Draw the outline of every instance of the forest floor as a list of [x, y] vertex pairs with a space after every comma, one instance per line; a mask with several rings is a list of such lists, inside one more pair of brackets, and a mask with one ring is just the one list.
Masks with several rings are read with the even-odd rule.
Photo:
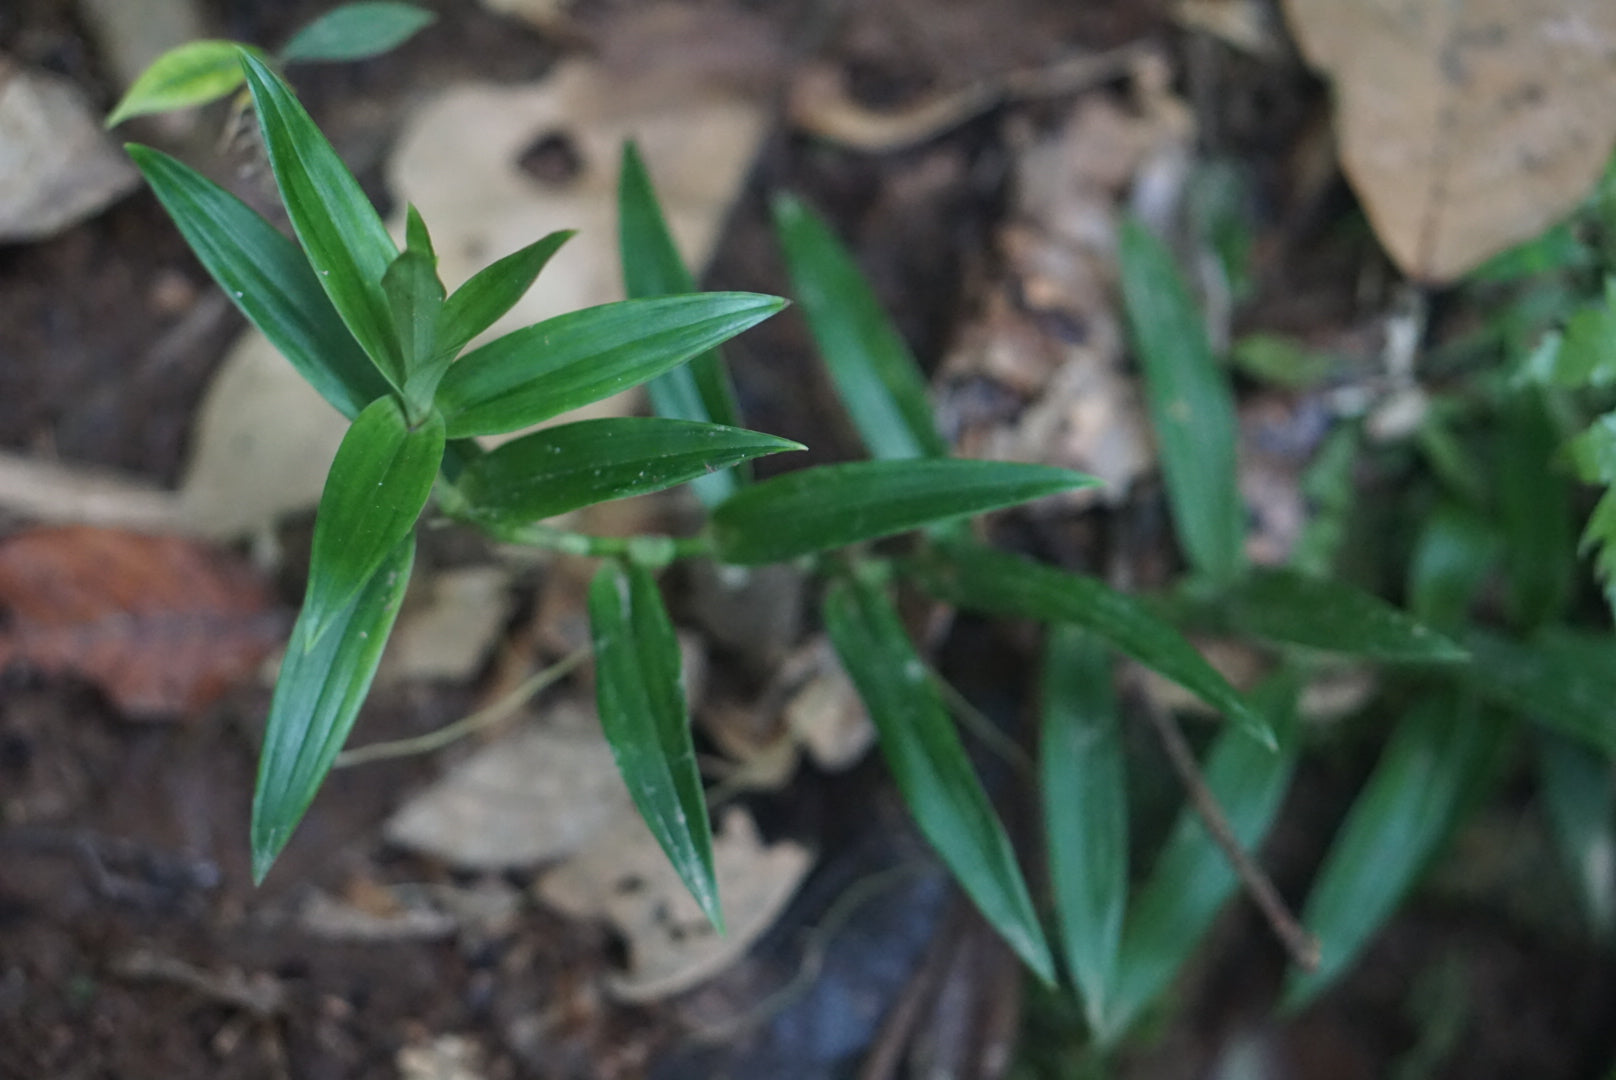
[[[790, 876], [755, 933], [693, 980], [636, 978], [654, 944], [623, 924], [551, 901], [549, 855], [457, 860], [453, 828], [489, 834], [494, 816], [432, 786], [517, 729], [510, 722], [447, 750], [337, 772], [263, 887], [250, 885], [246, 823], [269, 686], [251, 675], [183, 716], [140, 716], [102, 679], [22, 660], [0, 673], [0, 1076], [20, 1078], [622, 1078], [1068, 1075], [1081, 1041], [1079, 1012], [1032, 985], [926, 855], [876, 759], [803, 762], [757, 719], [786, 688], [768, 668], [789, 657], [799, 683], [831, 684], [794, 580], [736, 600], [691, 572], [670, 582], [674, 610], [706, 672], [701, 744], [745, 792], [735, 801], [763, 839], [756, 873]], [[1160, 583], [1176, 560], [1133, 391], [1113, 388], [1082, 416], [1043, 359], [1072, 344], [1119, 338], [1114, 278], [1050, 262], [1049, 229], [1083, 235], [1128, 207], [1150, 214], [1149, 170], [1180, 198], [1191, 162], [1229, 162], [1242, 178], [1251, 278], [1225, 325], [1290, 335], [1374, 365], [1398, 280], [1333, 159], [1330, 94], [1273, 24], [1271, 53], [1251, 52], [1154, 1], [924, 0], [531, 4], [537, 24], [455, 0], [428, 0], [440, 19], [393, 54], [364, 62], [294, 68], [290, 80], [385, 213], [407, 199], [466, 215], [438, 245], [486, 261], [578, 216], [577, 263], [556, 262], [554, 303], [609, 301], [617, 251], [609, 208], [617, 139], [637, 132], [669, 182], [680, 238], [710, 254], [702, 285], [791, 295], [768, 220], [770, 197], [791, 190], [824, 213], [849, 246], [935, 385], [946, 431], [968, 455], [1044, 454], [1112, 477], [1124, 498], [1000, 521], [996, 539], [1067, 564], [1094, 564], [1102, 515], [1134, 583]], [[251, 472], [212, 482], [241, 497], [223, 509], [172, 494], [195, 482], [203, 406], [244, 326], [143, 187], [50, 237], [0, 244], [0, 445], [13, 460], [61, 470], [61, 487], [0, 503], [4, 533], [72, 523], [153, 525], [165, 511], [267, 586], [251, 615], [267, 661], [301, 591], [313, 502], [259, 505]], [[1351, 976], [1299, 1017], [1271, 1017], [1285, 956], [1249, 904], [1232, 904], [1169, 999], [1115, 1062], [1115, 1075], [1146, 1077], [1594, 1077], [1613, 1055], [1616, 977], [1568, 918], [1525, 916], [1482, 884], [1452, 881], [1406, 906]], [[564, 563], [514, 563], [475, 536], [427, 532], [420, 611], [464, 589], [482, 609], [446, 632], [475, 642], [457, 668], [401, 658], [362, 713], [356, 744], [420, 735], [491, 702], [580, 643], [580, 576]], [[800, 314], [790, 310], [727, 348], [749, 426], [806, 442], [812, 462], [855, 455]], [[1266, 480], [1247, 487], [1256, 544], [1287, 545], [1307, 508], [1295, 481], [1324, 436], [1316, 396], [1242, 383], [1244, 438], [1278, 440]], [[1372, 760], [1372, 747], [1352, 747], [1304, 763], [1261, 857], [1283, 894], [1300, 891]], [[0, 57], [68, 79], [103, 112], [119, 90], [85, 3], [11, 0], [0, 13]], [[936, 662], [981, 709], [1025, 742], [1032, 666], [1023, 630], [961, 619], [939, 645]], [[219, 105], [187, 123], [142, 122], [117, 135], [160, 144], [269, 209], [268, 176]], [[1516, 818], [1500, 811], [1471, 845], [1526, 845], [1479, 874], [1536, 909], [1574, 902]], [[212, 35], [273, 44], [328, 6], [322, 1], [209, 0], [201, 8]], [[486, 132], [436, 156], [425, 114], [466, 84], [494, 87]], [[541, 696], [531, 713], [564, 730], [590, 696], [577, 678]], [[686, 504], [661, 498], [597, 524], [679, 521]], [[104, 482], [136, 509], [98, 517], [70, 494]], [[1033, 822], [1030, 799], [983, 762], [1009, 821]], [[285, 417], [252, 418], [252, 386], [220, 408], [265, 440]], [[1129, 735], [1129, 753], [1165, 777], [1148, 730]], [[528, 808], [561, 815], [575, 788]], [[417, 656], [441, 652], [423, 614]], [[554, 204], [526, 216], [519, 186]], [[1077, 74], [1062, 65], [1079, 55], [1106, 59]]]

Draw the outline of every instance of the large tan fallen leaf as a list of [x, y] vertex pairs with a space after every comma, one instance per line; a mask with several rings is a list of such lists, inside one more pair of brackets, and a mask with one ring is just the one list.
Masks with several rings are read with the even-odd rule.
[[207, 23], [198, 0], [78, 0], [76, 6], [80, 22], [94, 42], [103, 64], [119, 89], [125, 89], [168, 49], [207, 36]]
[[571, 859], [544, 876], [537, 885], [540, 898], [565, 913], [580, 918], [601, 918], [613, 924], [628, 941], [629, 969], [609, 982], [607, 987], [622, 1000], [643, 1002], [685, 991], [714, 976], [738, 959], [772, 924], [806, 874], [813, 860], [805, 847], [789, 840], [764, 845], [749, 813], [736, 806], [724, 812], [714, 840], [715, 870], [728, 933], [721, 938], [707, 921], [646, 826], [631, 809], [620, 815], [608, 830]]
[[495, 13], [523, 20], [538, 30], [562, 33], [576, 33], [568, 10], [575, 0], [482, 0], [483, 6]]
[[720, 778], [723, 790], [779, 791], [794, 778], [804, 752], [816, 767], [829, 772], [845, 771], [859, 762], [875, 740], [875, 732], [863, 703], [823, 634], [811, 638], [777, 662], [769, 684], [757, 699], [749, 702], [720, 702], [697, 713], [699, 726], [723, 756], [709, 763], [711, 774]]
[[629, 63], [639, 21], [664, 18], [660, 4], [617, 20], [600, 45], [606, 60], [567, 60], [540, 83], [529, 86], [463, 85], [452, 87], [421, 105], [408, 122], [386, 172], [398, 204], [414, 203], [431, 228], [445, 284], [452, 289], [488, 262], [555, 230], [576, 229], [580, 234], [557, 255], [525, 298], [489, 331], [495, 335], [573, 309], [621, 298], [615, 218], [617, 169], [624, 139], [635, 138], [655, 180], [672, 230], [687, 261], [704, 266], [759, 146], [766, 119], [762, 93], [744, 88], [699, 45], [702, 36], [722, 35], [724, 26], [686, 22], [643, 62]]
[[512, 572], [503, 566], [473, 566], [440, 571], [428, 577], [418, 595], [407, 598], [376, 677], [382, 685], [407, 679], [467, 680], [475, 676], [509, 618], [515, 599], [511, 591]]
[[0, 55], [0, 243], [44, 238], [90, 215], [134, 188], [139, 176], [107, 137], [78, 89], [62, 76], [29, 71]]
[[1434, 285], [1453, 280], [1495, 253], [1537, 234], [1568, 212], [1591, 187], [1616, 145], [1616, 6], [1609, 0], [1285, 0], [1290, 27], [1310, 62], [1332, 78], [1335, 88], [1338, 136], [1343, 167], [1388, 253], [1408, 276]]
[[204, 396], [192, 433], [193, 450], [178, 494], [178, 527], [200, 535], [221, 538], [251, 535], [267, 530], [282, 516], [317, 505], [327, 471], [349, 423], [323, 400], [257, 330], [250, 330], [237, 340]]
[[564, 702], [549, 708], [545, 725], [525, 728], [480, 748], [399, 809], [383, 830], [388, 842], [436, 856], [456, 866], [473, 869], [521, 867], [562, 858], [596, 841], [611, 821], [633, 806], [597, 723], [578, 705]]
[[315, 392], [257, 330], [248, 330], [235, 342], [206, 392], [191, 431], [192, 450], [179, 491], [166, 491], [140, 479], [105, 471], [0, 453], [0, 506], [37, 521], [157, 530], [222, 540], [265, 535], [281, 516], [315, 507], [329, 466], [348, 422]]
[[0, 544], [0, 605], [7, 617], [0, 638], [0, 666], [16, 658], [49, 672], [72, 672], [93, 681], [128, 716], [146, 719], [194, 715], [236, 685], [251, 678], [262, 661], [283, 639], [287, 619], [272, 606], [269, 590], [249, 567], [218, 550], [184, 539], [75, 526], [39, 529], [17, 535]]

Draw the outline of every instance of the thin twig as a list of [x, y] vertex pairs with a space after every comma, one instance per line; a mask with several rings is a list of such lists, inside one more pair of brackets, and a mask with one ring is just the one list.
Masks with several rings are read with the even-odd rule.
[[1290, 911], [1267, 875], [1243, 847], [1235, 835], [1219, 802], [1202, 775], [1193, 752], [1176, 721], [1166, 709], [1147, 706], [1146, 712], [1159, 735], [1172, 765], [1179, 775], [1189, 800], [1213, 839], [1234, 869], [1242, 884], [1295, 964], [1305, 971], [1315, 971], [1320, 961], [1319, 944]]
[[342, 768], [377, 761], [431, 752], [448, 745], [483, 728], [499, 722], [513, 714], [531, 697], [568, 674], [590, 655], [591, 649], [584, 646], [556, 663], [530, 677], [508, 694], [490, 705], [450, 724], [419, 736], [371, 744], [339, 753], [332, 768]]
[[958, 689], [949, 682], [932, 666], [928, 664], [927, 669], [930, 679], [938, 691], [945, 706], [968, 732], [990, 752], [999, 758], [1024, 778], [1032, 777], [1035, 773], [1034, 764], [1026, 752]]

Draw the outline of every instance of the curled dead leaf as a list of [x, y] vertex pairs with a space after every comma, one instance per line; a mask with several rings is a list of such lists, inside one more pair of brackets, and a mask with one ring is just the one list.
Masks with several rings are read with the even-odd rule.
[[596, 841], [611, 820], [632, 806], [609, 749], [592, 717], [574, 703], [560, 703], [548, 709], [549, 724], [525, 728], [486, 745], [450, 769], [443, 778], [411, 799], [386, 823], [385, 834], [390, 843], [437, 856], [458, 867], [489, 870], [530, 865], [566, 856]]
[[574, 917], [605, 919], [627, 938], [630, 970], [610, 980], [608, 987], [619, 999], [642, 1003], [679, 993], [715, 976], [737, 960], [774, 922], [812, 865], [812, 856], [801, 844], [787, 840], [765, 844], [747, 810], [734, 806], [724, 813], [714, 836], [714, 862], [728, 933], [720, 937], [692, 898], [648, 829], [636, 814], [627, 810], [589, 847], [539, 880], [538, 893], [545, 902]]

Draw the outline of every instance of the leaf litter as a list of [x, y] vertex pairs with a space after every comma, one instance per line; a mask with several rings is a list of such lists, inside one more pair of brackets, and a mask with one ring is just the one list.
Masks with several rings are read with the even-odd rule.
[[217, 548], [186, 539], [76, 526], [31, 529], [0, 542], [0, 605], [7, 619], [0, 631], [0, 664], [21, 661], [49, 674], [72, 674], [92, 681], [127, 716], [138, 719], [193, 718], [256, 674], [263, 661], [278, 647], [290, 622], [286, 611], [276, 606], [266, 583], [249, 565]]

